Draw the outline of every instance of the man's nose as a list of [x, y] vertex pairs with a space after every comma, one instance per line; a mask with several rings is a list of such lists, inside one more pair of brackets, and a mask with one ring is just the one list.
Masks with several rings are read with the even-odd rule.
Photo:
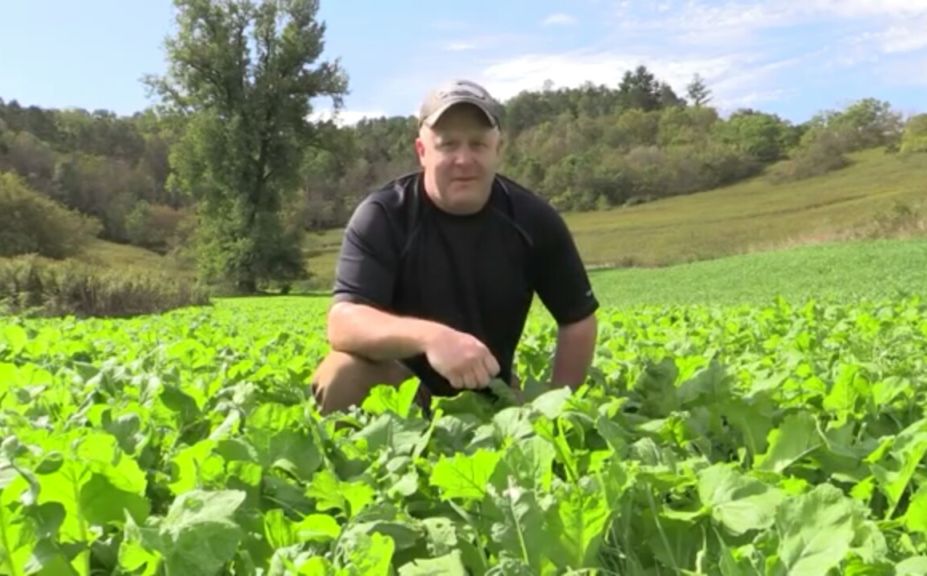
[[455, 155], [455, 164], [469, 164], [473, 162], [475, 158], [475, 151], [469, 146], [464, 145], [459, 147]]

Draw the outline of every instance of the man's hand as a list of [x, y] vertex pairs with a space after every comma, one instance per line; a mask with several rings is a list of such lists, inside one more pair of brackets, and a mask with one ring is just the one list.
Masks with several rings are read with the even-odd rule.
[[444, 327], [444, 329], [437, 330], [428, 341], [425, 350], [428, 361], [435, 370], [449, 381], [455, 389], [473, 389], [486, 387], [492, 378], [500, 372], [500, 366], [490, 351], [480, 340], [469, 334]]

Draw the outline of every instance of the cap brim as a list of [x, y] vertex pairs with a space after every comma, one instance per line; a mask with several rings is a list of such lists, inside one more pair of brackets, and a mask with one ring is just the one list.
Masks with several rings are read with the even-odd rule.
[[478, 108], [485, 115], [487, 120], [492, 127], [498, 127], [499, 123], [494, 114], [490, 111], [482, 100], [475, 98], [460, 97], [446, 103], [423, 119], [422, 123], [430, 127], [434, 125], [446, 111], [455, 106], [461, 104], [470, 104]]

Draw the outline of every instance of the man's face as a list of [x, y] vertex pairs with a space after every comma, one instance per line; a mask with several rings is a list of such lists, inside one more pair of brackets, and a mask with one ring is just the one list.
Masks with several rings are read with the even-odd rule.
[[470, 105], [460, 104], [447, 110], [433, 127], [423, 126], [416, 141], [416, 150], [424, 173], [426, 190], [440, 208], [452, 213], [461, 214], [473, 213], [482, 208], [488, 198], [499, 160], [500, 138], [499, 131], [491, 127], [482, 112]]

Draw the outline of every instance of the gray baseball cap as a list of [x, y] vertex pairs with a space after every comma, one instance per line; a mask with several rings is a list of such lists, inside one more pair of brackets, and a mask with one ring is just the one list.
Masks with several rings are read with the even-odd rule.
[[430, 91], [421, 105], [419, 116], [419, 123], [431, 126], [439, 119], [442, 114], [454, 105], [465, 103], [477, 106], [486, 116], [492, 126], [498, 128], [501, 122], [501, 107], [485, 88], [475, 82], [467, 80], [454, 80]]

